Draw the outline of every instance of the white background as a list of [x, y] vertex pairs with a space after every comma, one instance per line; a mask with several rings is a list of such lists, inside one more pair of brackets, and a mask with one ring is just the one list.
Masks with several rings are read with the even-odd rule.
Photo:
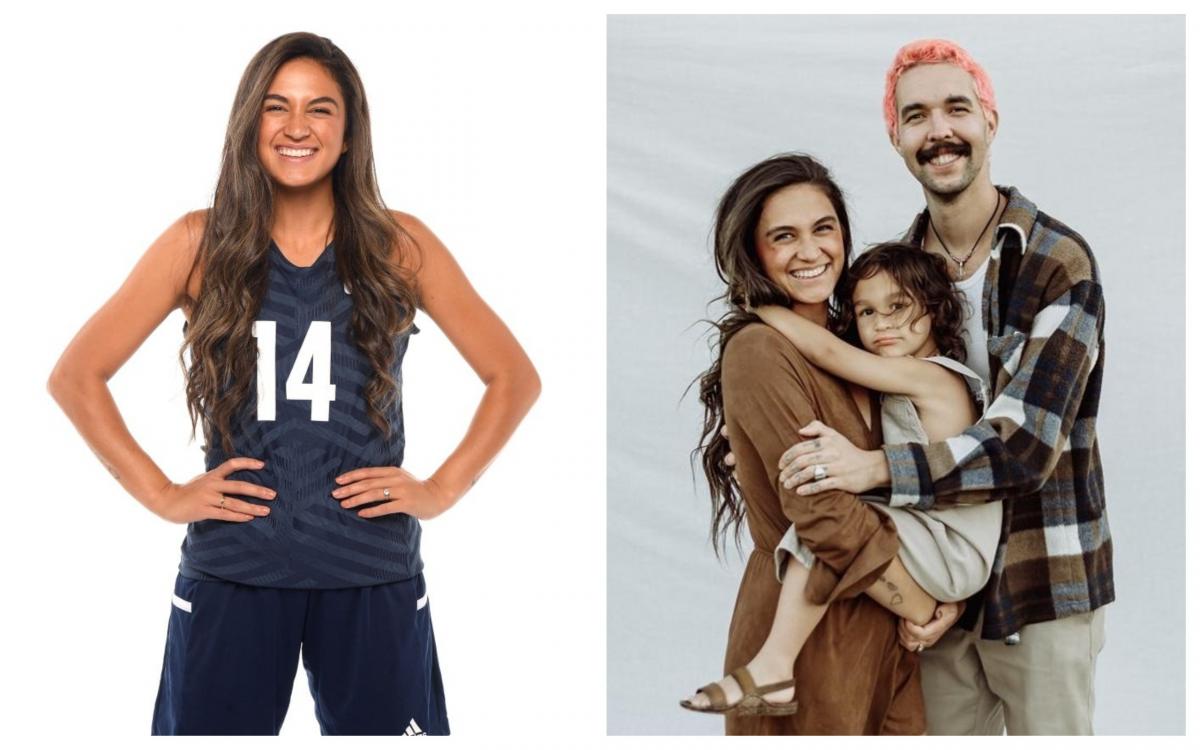
[[690, 381], [712, 363], [701, 318], [719, 318], [722, 309], [705, 303], [723, 291], [711, 261], [712, 212], [725, 188], [749, 165], [783, 150], [806, 150], [829, 166], [848, 198], [856, 248], [900, 234], [924, 205], [920, 189], [888, 142], [881, 110], [884, 75], [898, 47], [916, 38], [943, 37], [958, 41], [991, 73], [1001, 119], [991, 152], [993, 181], [1011, 186], [1087, 238], [1099, 263], [1106, 301], [1106, 360], [1098, 429], [1114, 548], [1116, 603], [1106, 612], [1107, 643], [1097, 665], [1095, 727], [1102, 734], [1171, 734], [1184, 732], [1184, 23], [1177, 17], [887, 16], [713, 16], [688, 18], [610, 17], [608, 41], [609, 242], [608, 481], [608, 732], [615, 734], [694, 734], [723, 732], [722, 722], [677, 709], [677, 698], [721, 674], [727, 628], [743, 566], [731, 544], [727, 564], [718, 564], [708, 543], [709, 499], [702, 471], [693, 479], [688, 456], [698, 437], [703, 414]]
[[[604, 337], [603, 16], [523, 16], [488, 11], [411, 13], [374, 3], [205, 4], [57, 7], [3, 22], [5, 182], [4, 195], [5, 474], [11, 476], [3, 529], [4, 685], [20, 691], [5, 698], [5, 737], [51, 734], [72, 740], [143, 737], [149, 733], [184, 526], [168, 525], [127, 496], [101, 466], [44, 389], [51, 367], [74, 333], [117, 287], [153, 239], [183, 212], [209, 205], [230, 106], [240, 75], [256, 50], [280, 34], [305, 29], [329, 37], [347, 53], [363, 77], [371, 110], [377, 171], [388, 206], [416, 214], [442, 238], [480, 292], [522, 342], [544, 381], [541, 399], [482, 479], [450, 513], [424, 525], [423, 555], [452, 731], [465, 738], [602, 735], [603, 521]], [[204, 471], [200, 442], [191, 442], [177, 359], [183, 319], [176, 311], [111, 381], [110, 387], [133, 435], [175, 482]], [[431, 473], [462, 436], [484, 388], [433, 323], [421, 314], [405, 362], [406, 468], [423, 477]], [[282, 733], [291, 738], [316, 736], [318, 731], [302, 667]], [[517, 698], [535, 692], [541, 709], [535, 721]], [[546, 688], [577, 683], [580, 670], [594, 677], [569, 691]]]

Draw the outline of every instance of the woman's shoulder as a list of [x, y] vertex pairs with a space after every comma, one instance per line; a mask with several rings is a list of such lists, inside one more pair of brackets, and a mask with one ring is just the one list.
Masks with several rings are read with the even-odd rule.
[[755, 321], [747, 324], [733, 334], [727, 343], [725, 349], [726, 358], [735, 357], [740, 358], [762, 356], [789, 356], [794, 353], [797, 359], [804, 360], [803, 356], [787, 339], [783, 334], [765, 323]]
[[206, 225], [210, 209], [203, 208], [185, 212], [174, 220], [162, 233], [162, 239], [170, 242], [173, 248], [180, 252], [195, 253], [198, 247]]
[[394, 209], [388, 209], [389, 214], [391, 215], [401, 229], [409, 233], [424, 231], [429, 231], [425, 225], [419, 218], [412, 214]]
[[166, 241], [174, 253], [184, 256], [190, 264], [198, 252], [210, 209], [204, 208], [186, 212], [173, 221], [162, 234], [161, 240]]
[[722, 360], [722, 371], [727, 374], [742, 374], [761, 379], [772, 376], [779, 371], [786, 371], [794, 376], [798, 374], [807, 375], [814, 368], [805, 358], [787, 339], [784, 335], [765, 323], [753, 322], [736, 331], [726, 344]]
[[186, 212], [167, 229], [165, 236], [171, 237], [182, 268], [186, 269], [184, 299], [182, 304], [186, 315], [199, 296], [204, 269], [197, 259], [200, 245], [210, 211], [209, 207]]
[[732, 335], [725, 345], [721, 368], [721, 383], [727, 412], [733, 414], [762, 414], [764, 409], [781, 411], [775, 418], [786, 418], [789, 413], [809, 412], [816, 403], [824, 404], [822, 420], [843, 429], [849, 418], [840, 416], [853, 413], [854, 405], [849, 395], [837, 380], [811, 363], [780, 333], [766, 324], [755, 322], [747, 325]]
[[196, 225], [199, 230], [203, 230], [211, 211], [210, 206], [189, 211], [182, 217], [189, 222]]
[[409, 213], [393, 209], [387, 209], [400, 231], [393, 252], [393, 259], [410, 272], [420, 272], [422, 253], [438, 247], [436, 239], [428, 226], [417, 217]]

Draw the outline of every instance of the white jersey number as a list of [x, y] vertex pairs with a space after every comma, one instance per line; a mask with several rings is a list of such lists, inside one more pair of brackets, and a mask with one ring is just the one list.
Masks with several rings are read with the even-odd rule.
[[[331, 381], [331, 322], [318, 320], [311, 323], [302, 343], [295, 362], [286, 382], [286, 400], [311, 400], [311, 421], [329, 421], [329, 403], [335, 400], [336, 387]], [[274, 421], [276, 417], [275, 369], [276, 337], [276, 321], [254, 321], [251, 334], [256, 337], [258, 345], [257, 390], [257, 418], [261, 421]], [[313, 381], [305, 383], [303, 379], [311, 364]]]

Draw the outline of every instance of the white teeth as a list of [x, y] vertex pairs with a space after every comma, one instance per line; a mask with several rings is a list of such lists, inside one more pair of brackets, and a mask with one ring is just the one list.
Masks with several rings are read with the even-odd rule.
[[944, 165], [949, 163], [958, 158], [958, 154], [952, 153], [943, 153], [930, 160], [935, 165]]
[[283, 155], [291, 157], [304, 157], [316, 152], [315, 149], [293, 149], [285, 147], [280, 147], [276, 150]]
[[828, 268], [828, 264], [815, 268], [804, 270], [798, 270], [790, 272], [791, 275], [796, 278], [809, 279], [814, 278], [820, 275]]

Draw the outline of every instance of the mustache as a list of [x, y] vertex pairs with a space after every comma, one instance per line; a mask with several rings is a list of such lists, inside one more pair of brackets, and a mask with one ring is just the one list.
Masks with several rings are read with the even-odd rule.
[[916, 154], [916, 158], [919, 164], [924, 164], [941, 154], [948, 153], [965, 156], [970, 156], [971, 152], [971, 146], [965, 144], [938, 144], [927, 148], [920, 151]]

